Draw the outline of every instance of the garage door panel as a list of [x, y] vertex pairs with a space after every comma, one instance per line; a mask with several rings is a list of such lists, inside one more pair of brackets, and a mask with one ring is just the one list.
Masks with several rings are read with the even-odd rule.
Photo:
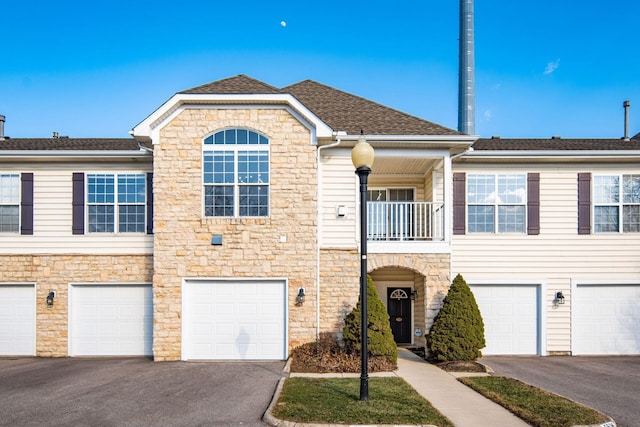
[[[281, 281], [186, 281], [183, 290], [184, 327], [183, 332], [183, 359], [271, 359], [280, 360], [285, 358], [285, 283]], [[209, 310], [196, 309], [195, 304], [209, 306]], [[197, 325], [210, 325], [206, 331]]]
[[637, 326], [640, 322], [640, 285], [577, 285], [573, 299], [574, 313], [574, 354], [594, 355], [621, 354], [629, 355], [640, 354], [640, 330]]
[[537, 286], [533, 285], [475, 285], [470, 286], [480, 310], [485, 327], [485, 334], [486, 346], [481, 352], [486, 355], [495, 354], [538, 354], [538, 307]]
[[36, 307], [35, 292], [35, 286], [31, 284], [27, 285], [0, 285], [0, 356], [8, 356], [35, 355], [35, 311]]
[[152, 327], [153, 323], [152, 290], [151, 285], [73, 285], [71, 292], [70, 347], [70, 354], [76, 356], [119, 356], [152, 355]]

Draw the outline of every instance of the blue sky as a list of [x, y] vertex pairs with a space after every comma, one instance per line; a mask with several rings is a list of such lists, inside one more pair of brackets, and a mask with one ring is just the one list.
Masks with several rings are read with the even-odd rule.
[[[9, 0], [2, 4], [3, 39], [0, 72], [0, 114], [6, 115], [5, 134], [12, 137], [50, 137], [53, 131], [72, 137], [127, 137], [128, 131], [178, 91], [242, 73], [279, 87], [309, 78], [454, 129], [457, 125], [458, 0], [293, 2], [289, 1], [149, 1], [114, 0], [103, 2]], [[476, 133], [483, 137], [498, 135], [505, 137], [621, 137], [623, 133], [623, 100], [630, 99], [630, 135], [640, 132], [640, 33], [637, 26], [640, 4], [637, 0], [581, 1], [538, 0], [534, 2], [477, 0], [475, 6], [476, 80]]]

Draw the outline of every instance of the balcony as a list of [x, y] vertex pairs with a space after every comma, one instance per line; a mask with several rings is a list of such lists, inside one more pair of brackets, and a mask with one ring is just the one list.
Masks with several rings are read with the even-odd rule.
[[444, 225], [444, 202], [415, 202], [411, 201], [391, 202], [383, 202], [375, 201], [367, 203], [367, 212], [368, 218], [367, 237], [368, 241], [424, 241], [439, 242], [445, 240]]
[[368, 220], [367, 233], [368, 251], [372, 253], [450, 253], [450, 245], [445, 229], [445, 206], [444, 202], [384, 201], [373, 201], [367, 203]]

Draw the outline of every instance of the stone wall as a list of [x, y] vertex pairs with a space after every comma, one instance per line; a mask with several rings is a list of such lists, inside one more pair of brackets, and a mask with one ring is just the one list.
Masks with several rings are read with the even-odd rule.
[[[232, 109], [196, 109], [183, 111], [160, 130], [160, 142], [154, 146], [155, 239], [154, 244], [154, 352], [155, 360], [179, 360], [181, 356], [181, 286], [184, 278], [288, 278], [289, 347], [315, 339], [316, 321], [315, 300], [317, 220], [317, 186], [316, 147], [310, 143], [310, 133], [285, 108]], [[263, 218], [203, 218], [202, 144], [205, 137], [219, 130], [232, 127], [246, 128], [260, 132], [270, 139], [270, 216]], [[306, 289], [306, 302], [301, 306], [294, 305], [299, 287]], [[222, 246], [211, 246], [211, 234], [222, 234]]]
[[[414, 314], [416, 323], [413, 328], [418, 327], [422, 329], [424, 335], [416, 339], [416, 345], [425, 345], [425, 336], [432, 324], [434, 319], [441, 307], [450, 285], [450, 254], [373, 254], [369, 253], [368, 258], [368, 272], [386, 268], [397, 268], [410, 269], [423, 279], [416, 279], [416, 287], [419, 300], [415, 304], [415, 309], [422, 312]], [[355, 250], [328, 250], [321, 250], [321, 330], [334, 333], [340, 337], [344, 322], [344, 318], [358, 302], [359, 292], [360, 261], [359, 252]]]
[[434, 319], [441, 307], [450, 286], [450, 254], [442, 253], [436, 253], [434, 254], [372, 254], [368, 256], [369, 260], [368, 267], [370, 271], [380, 268], [387, 267], [398, 267], [411, 269], [425, 276], [425, 290], [419, 293], [425, 300], [425, 324], [423, 330], [424, 334], [429, 330]]
[[[0, 283], [36, 283], [36, 355], [43, 357], [59, 357], [68, 355], [68, 327], [69, 283], [112, 283], [116, 284], [137, 283], [150, 283], [152, 279], [152, 257], [148, 255], [4, 255], [0, 257]], [[57, 292], [53, 307], [49, 308], [46, 304], [46, 297], [50, 290]]]

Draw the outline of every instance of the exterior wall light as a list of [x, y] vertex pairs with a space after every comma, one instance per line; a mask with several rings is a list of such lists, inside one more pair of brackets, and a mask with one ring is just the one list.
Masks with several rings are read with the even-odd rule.
[[53, 307], [54, 299], [56, 295], [55, 291], [49, 291], [49, 292], [46, 298], [46, 303], [49, 308]]
[[561, 290], [555, 293], [555, 301], [553, 301], [557, 304], [565, 304], [565, 298]]
[[374, 161], [374, 149], [366, 141], [362, 131], [357, 143], [352, 150], [351, 155], [353, 164], [356, 169], [355, 172], [359, 179], [360, 187], [360, 253], [361, 257], [360, 270], [360, 284], [361, 330], [361, 364], [360, 387], [360, 401], [369, 401], [368, 384], [368, 334], [367, 327], [368, 323], [367, 304], [367, 190], [368, 176], [371, 172], [371, 168]]
[[417, 298], [418, 292], [418, 291], [414, 289], [413, 291], [412, 289], [410, 296], [411, 300], [415, 300]]
[[303, 304], [305, 301], [305, 292], [304, 288], [299, 288], [299, 291], [296, 298], [296, 305], [299, 306], [303, 305]]

